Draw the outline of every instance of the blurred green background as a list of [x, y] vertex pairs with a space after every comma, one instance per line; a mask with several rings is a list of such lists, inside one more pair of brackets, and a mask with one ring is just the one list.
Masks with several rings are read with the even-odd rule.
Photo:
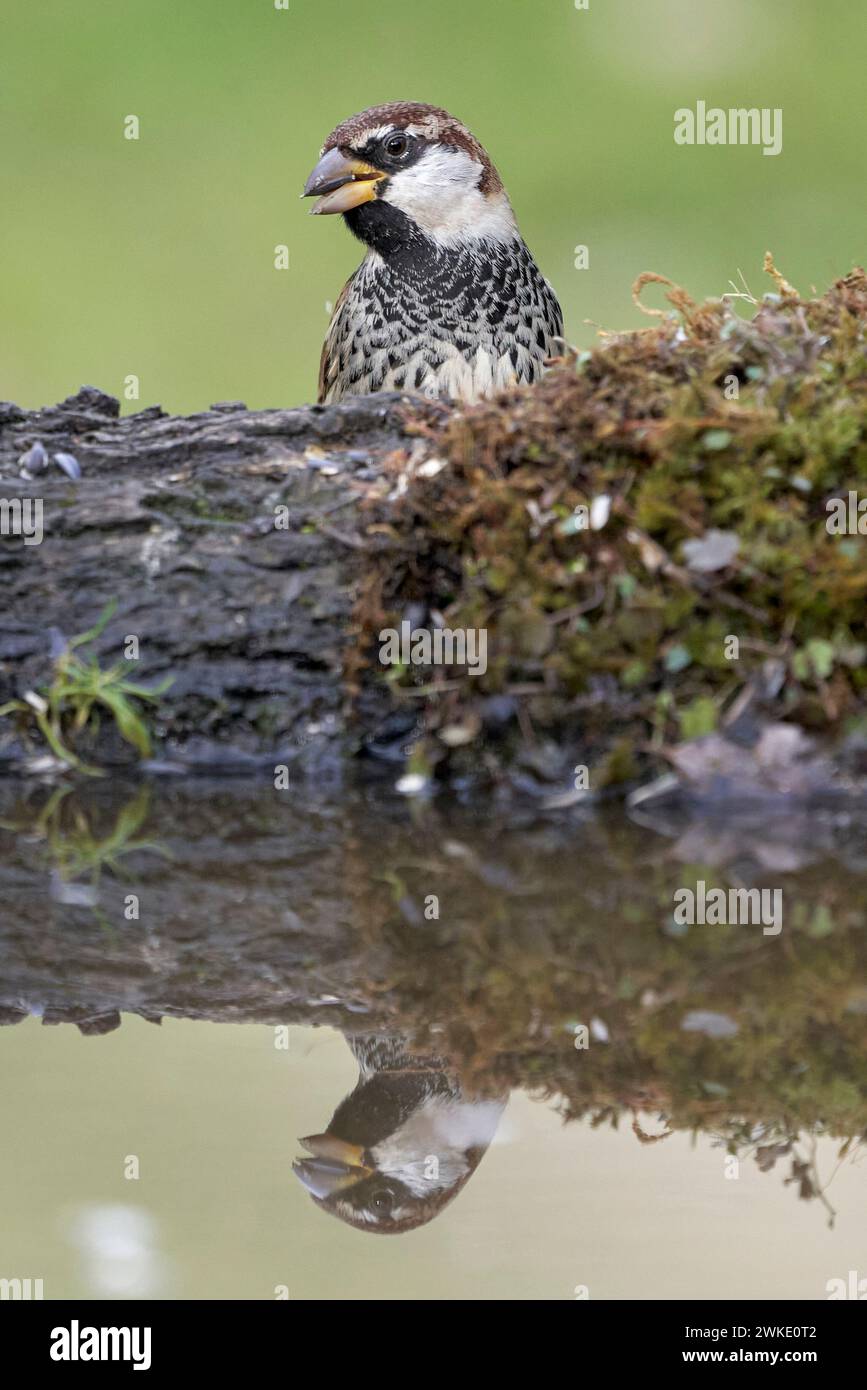
[[[86, 381], [120, 396], [128, 373], [140, 378], [140, 399], [123, 407], [193, 411], [222, 399], [242, 399], [252, 406], [296, 404], [312, 398], [328, 310], [361, 255], [339, 219], [310, 219], [297, 195], [326, 135], [339, 120], [368, 105], [397, 97], [433, 101], [459, 114], [488, 148], [511, 194], [524, 235], [561, 297], [569, 339], [586, 346], [599, 325], [618, 329], [643, 322], [629, 302], [630, 281], [646, 268], [671, 276], [697, 297], [724, 292], [741, 268], [755, 294], [766, 290], [760, 265], [766, 248], [798, 289], [821, 288], [863, 258], [867, 208], [863, 124], [867, 10], [833, 0], [591, 0], [587, 12], [567, 0], [440, 0], [429, 7], [388, 0], [365, 6], [343, 0], [233, 0], [45, 0], [29, 7], [4, 0], [0, 46], [0, 153], [4, 210], [0, 242], [0, 396], [31, 407], [60, 399]], [[710, 105], [783, 107], [783, 153], [771, 159], [755, 147], [677, 147], [673, 140], [673, 112], [701, 98]], [[590, 269], [574, 269], [575, 245], [590, 246]], [[123, 138], [124, 117], [140, 118], [140, 140]], [[289, 270], [274, 269], [274, 246], [289, 246]]]

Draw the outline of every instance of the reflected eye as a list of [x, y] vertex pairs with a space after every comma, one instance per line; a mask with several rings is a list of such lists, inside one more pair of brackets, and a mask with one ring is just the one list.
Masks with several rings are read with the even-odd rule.
[[405, 155], [409, 148], [409, 138], [404, 134], [396, 134], [389, 137], [385, 142], [385, 151], [392, 158], [399, 158]]

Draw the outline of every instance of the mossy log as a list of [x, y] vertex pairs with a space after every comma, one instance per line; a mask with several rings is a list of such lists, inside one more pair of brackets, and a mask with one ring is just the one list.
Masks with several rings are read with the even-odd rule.
[[[250, 412], [232, 403], [180, 420], [153, 409], [120, 419], [117, 402], [88, 387], [59, 406], [35, 412], [0, 406], [0, 498], [44, 497], [45, 537], [40, 546], [6, 538], [0, 550], [5, 600], [0, 625], [0, 704], [45, 686], [54, 642], [90, 627], [110, 599], [118, 609], [93, 646], [102, 664], [120, 659], [126, 636], [139, 638], [138, 678], [173, 678], [154, 715], [158, 762], [180, 766], [297, 763], [317, 775], [341, 776], [351, 754], [368, 751], [393, 768], [405, 761], [420, 780], [442, 777], [463, 788], [494, 781], [555, 797], [633, 785], [672, 765], [685, 776], [680, 749], [695, 738], [734, 739], [736, 747], [757, 747], [769, 724], [795, 730], [786, 758], [813, 758], [803, 734], [817, 735], [838, 752], [836, 765], [813, 762], [798, 786], [816, 789], [842, 769], [860, 786], [858, 763], [867, 725], [864, 607], [867, 571], [856, 497], [867, 480], [867, 278], [857, 269], [816, 300], [801, 298], [768, 262], [776, 290], [739, 314], [723, 299], [699, 305], [671, 286], [672, 309], [643, 332], [607, 336], [598, 349], [556, 365], [540, 385], [465, 409], [398, 396], [359, 398], [334, 407]], [[380, 664], [377, 634], [404, 621], [415, 632], [442, 628], [486, 634], [487, 670]], [[108, 720], [77, 734], [82, 753], [105, 766], [132, 756]], [[716, 743], [697, 780], [744, 783], [743, 758]], [[5, 719], [0, 749], [12, 765], [35, 755], [26, 724]], [[37, 478], [22, 477], [21, 455], [40, 442], [49, 456]], [[77, 458], [83, 476], [71, 481], [50, 459], [57, 452]], [[834, 531], [828, 516], [846, 502], [848, 525]]]

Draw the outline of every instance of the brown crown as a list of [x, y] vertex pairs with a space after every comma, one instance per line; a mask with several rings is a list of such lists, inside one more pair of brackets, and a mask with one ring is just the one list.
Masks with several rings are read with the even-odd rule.
[[484, 194], [502, 190], [502, 183], [496, 170], [483, 147], [462, 122], [443, 109], [426, 103], [398, 101], [374, 106], [347, 119], [337, 126], [328, 137], [323, 147], [323, 153], [337, 146], [355, 147], [367, 131], [389, 124], [401, 129], [414, 124], [428, 129], [422, 136], [430, 141], [459, 148], [468, 153], [482, 165], [483, 173], [479, 186]]

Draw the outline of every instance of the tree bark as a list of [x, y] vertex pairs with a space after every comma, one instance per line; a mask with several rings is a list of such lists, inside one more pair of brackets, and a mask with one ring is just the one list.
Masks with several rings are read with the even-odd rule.
[[[358, 557], [365, 543], [357, 530], [358, 503], [382, 478], [382, 459], [405, 442], [406, 398], [391, 394], [350, 400], [337, 406], [255, 411], [230, 402], [191, 417], [170, 418], [157, 406], [120, 419], [118, 401], [88, 386], [58, 406], [32, 411], [0, 403], [0, 499], [42, 500], [44, 539], [37, 545], [6, 534], [0, 543], [3, 600], [0, 615], [0, 704], [46, 683], [53, 643], [90, 629], [110, 600], [118, 607], [93, 648], [103, 667], [123, 660], [125, 638], [138, 637], [140, 660], [129, 662], [130, 678], [147, 683], [173, 677], [153, 722], [162, 758], [183, 764], [227, 766], [301, 758], [316, 772], [337, 771], [348, 743], [355, 747], [386, 712], [375, 690], [361, 708], [361, 724], [348, 725], [341, 677]], [[132, 753], [105, 719], [93, 754], [102, 764], [129, 761]], [[29, 752], [7, 719], [0, 722], [0, 757], [15, 765]], [[22, 475], [21, 456], [39, 441], [48, 460], [32, 479]], [[72, 481], [53, 460], [57, 452], [73, 455], [81, 467], [81, 479]], [[280, 506], [285, 528], [274, 524]]]

